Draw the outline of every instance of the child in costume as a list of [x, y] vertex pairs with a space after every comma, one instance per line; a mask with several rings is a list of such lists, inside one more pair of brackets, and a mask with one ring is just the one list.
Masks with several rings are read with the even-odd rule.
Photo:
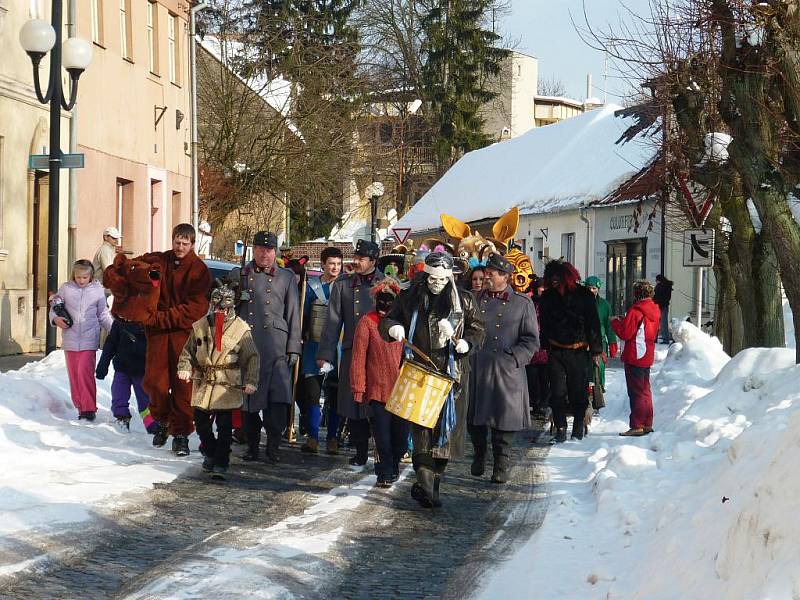
[[375, 285], [370, 292], [375, 297], [375, 310], [368, 313], [359, 321], [355, 331], [350, 372], [350, 383], [354, 401], [360, 403], [369, 403], [371, 410], [370, 422], [378, 455], [375, 467], [378, 487], [388, 488], [398, 479], [400, 461], [407, 448], [408, 422], [386, 410], [385, 406], [399, 373], [403, 349], [403, 342], [389, 342], [382, 339], [378, 330], [379, 321], [387, 314], [400, 290], [400, 283], [391, 277], [387, 277]]
[[[235, 309], [237, 294], [233, 285], [216, 280], [212, 286], [210, 293], [210, 310], [208, 315], [195, 323], [178, 361], [178, 378], [184, 381], [193, 381], [192, 400], [195, 427], [201, 440], [204, 457], [202, 468], [207, 472], [213, 472], [215, 478], [223, 478], [228, 469], [230, 449], [232, 438], [232, 413], [242, 405], [243, 394], [254, 394], [257, 388], [259, 375], [259, 357], [248, 323], [236, 316]], [[212, 424], [215, 420], [217, 428], [217, 437], [213, 434]]]
[[94, 269], [90, 261], [82, 259], [74, 262], [71, 280], [63, 284], [52, 299], [49, 317], [51, 323], [62, 330], [62, 345], [65, 355], [73, 404], [79, 410], [79, 419], [94, 421], [97, 409], [96, 400], [96, 384], [94, 374], [96, 358], [96, 352], [99, 347], [101, 328], [109, 331], [114, 323], [106, 302], [106, 296], [102, 285], [94, 279]]

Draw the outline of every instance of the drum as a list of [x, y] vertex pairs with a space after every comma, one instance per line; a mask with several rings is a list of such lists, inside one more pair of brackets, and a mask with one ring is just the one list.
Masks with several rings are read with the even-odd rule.
[[393, 414], [424, 427], [433, 429], [436, 425], [442, 408], [454, 382], [452, 378], [412, 360], [405, 360], [402, 365], [399, 374], [386, 405], [386, 409]]

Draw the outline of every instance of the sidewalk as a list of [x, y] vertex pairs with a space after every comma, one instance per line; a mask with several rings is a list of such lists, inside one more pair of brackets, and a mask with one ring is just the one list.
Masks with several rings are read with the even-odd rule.
[[9, 371], [16, 370], [29, 363], [40, 360], [44, 357], [44, 353], [28, 353], [26, 354], [20, 354], [5, 356], [0, 356], [0, 373]]

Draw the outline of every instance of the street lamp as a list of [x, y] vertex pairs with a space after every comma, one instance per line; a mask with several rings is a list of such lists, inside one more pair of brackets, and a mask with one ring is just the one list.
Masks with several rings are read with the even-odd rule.
[[370, 241], [377, 242], [377, 216], [378, 202], [380, 198], [384, 193], [384, 187], [382, 183], [377, 181], [371, 183], [366, 190], [366, 194], [369, 198], [371, 211], [371, 224]]
[[[62, 109], [71, 110], [76, 102], [78, 79], [91, 62], [92, 48], [89, 42], [76, 38], [69, 38], [61, 45], [63, 0], [52, 0], [51, 24], [41, 19], [31, 19], [20, 29], [19, 40], [32, 62], [34, 85], [39, 103], [50, 105], [48, 231], [48, 249], [47, 280], [48, 298], [57, 292], [58, 286], [59, 184], [62, 154], [60, 144], [60, 114]], [[50, 66], [46, 93], [42, 93], [39, 75], [39, 64], [50, 51]], [[46, 330], [46, 354], [56, 350], [56, 331], [47, 318]], [[70, 87], [69, 100], [65, 101], [61, 80], [61, 64], [70, 75]]]

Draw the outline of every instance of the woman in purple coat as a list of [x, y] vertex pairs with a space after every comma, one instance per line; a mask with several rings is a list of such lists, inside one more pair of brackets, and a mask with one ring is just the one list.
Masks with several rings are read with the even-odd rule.
[[96, 352], [99, 347], [101, 327], [107, 331], [111, 329], [113, 320], [107, 306], [103, 285], [94, 280], [94, 269], [90, 261], [82, 259], [74, 262], [71, 280], [63, 284], [51, 301], [51, 307], [49, 316], [51, 323], [62, 330], [62, 348], [65, 354], [71, 393], [73, 403], [79, 412], [79, 419], [94, 420], [96, 413], [96, 393], [95, 372]]

